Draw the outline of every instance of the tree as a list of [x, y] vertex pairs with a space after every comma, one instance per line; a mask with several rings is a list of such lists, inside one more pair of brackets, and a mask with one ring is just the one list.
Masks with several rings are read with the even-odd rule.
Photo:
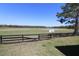
[[60, 19], [58, 20], [59, 22], [68, 24], [69, 23], [74, 25], [74, 34], [77, 34], [78, 32], [78, 27], [79, 23], [78, 25], [79, 13], [79, 3], [67, 3], [62, 6], [61, 7], [62, 12], [58, 13], [57, 14], [56, 16]]

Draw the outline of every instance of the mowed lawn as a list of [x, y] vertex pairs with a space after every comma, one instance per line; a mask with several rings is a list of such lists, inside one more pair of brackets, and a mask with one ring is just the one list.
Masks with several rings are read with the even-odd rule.
[[[64, 56], [64, 54], [54, 47], [59, 46], [74, 45], [79, 45], [79, 36], [72, 36], [70, 37], [66, 37], [54, 38], [47, 40], [36, 41], [30, 42], [15, 43], [13, 44], [0, 44], [0, 56]], [[1, 35], [10, 34], [20, 34], [35, 33], [47, 33], [48, 31], [48, 29], [43, 29], [37, 28], [39, 29], [35, 28], [30, 29], [28, 28], [7, 28], [3, 29], [0, 29], [0, 33]], [[71, 29], [59, 29], [58, 31], [58, 29], [54, 32], [70, 32], [74, 30]]]
[[54, 47], [59, 46], [73, 45], [79, 45], [79, 36], [75, 36], [73, 37], [65, 37], [57, 38], [53, 38], [49, 40], [38, 41], [30, 42], [25, 42], [13, 44], [0, 44], [0, 56], [64, 56], [64, 54], [59, 51], [59, 50]]

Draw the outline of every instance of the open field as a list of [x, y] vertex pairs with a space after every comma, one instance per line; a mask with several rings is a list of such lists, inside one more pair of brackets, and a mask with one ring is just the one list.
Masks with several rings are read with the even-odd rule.
[[[47, 28], [9, 28], [5, 27], [7, 28], [0, 28], [0, 35], [4, 35], [11, 34], [9, 35], [16, 34], [27, 34], [31, 33], [31, 34], [44, 33], [48, 33], [49, 29]], [[73, 32], [73, 30], [71, 29], [61, 29], [55, 28], [55, 32]]]
[[[61, 56], [59, 55], [64, 56], [64, 54], [59, 51], [56, 47], [56, 46], [60, 46], [73, 45], [79, 45], [79, 36], [70, 36], [72, 37], [67, 37], [53, 38], [49, 40], [36, 41], [30, 42], [15, 43], [13, 44], [0, 44], [0, 56], [17, 56], [15, 55], [20, 56], [20, 55], [23, 56], [25, 55], [26, 56], [38, 56], [36, 55], [41, 56]], [[41, 28], [0, 28], [0, 35], [3, 35], [12, 34], [10, 35], [15, 34], [26, 34], [33, 33], [31, 34], [40, 33], [48, 33], [48, 29], [44, 28], [39, 29]], [[60, 30], [56, 29], [55, 28], [55, 32], [71, 32], [74, 30], [70, 29], [58, 29]]]
[[45, 29], [35, 28], [0, 28], [0, 34], [3, 35], [11, 34], [9, 35], [14, 34], [27, 34], [32, 33], [30, 34], [42, 33], [47, 33], [47, 29], [43, 30]]

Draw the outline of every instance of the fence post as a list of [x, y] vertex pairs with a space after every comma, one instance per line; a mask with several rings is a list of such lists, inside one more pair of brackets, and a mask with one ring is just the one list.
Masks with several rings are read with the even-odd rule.
[[24, 35], [22, 33], [22, 41], [24, 41]]
[[42, 40], [40, 38], [40, 34], [38, 34], [38, 40]]
[[52, 34], [51, 33], [49, 34], [50, 38], [52, 38]]
[[0, 44], [2, 44], [2, 34], [0, 37]]

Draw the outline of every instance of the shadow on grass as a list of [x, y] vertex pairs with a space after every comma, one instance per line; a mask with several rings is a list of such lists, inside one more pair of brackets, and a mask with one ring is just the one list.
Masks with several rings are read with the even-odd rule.
[[56, 46], [57, 49], [65, 55], [68, 56], [79, 56], [79, 45], [71, 45], [69, 46]]

